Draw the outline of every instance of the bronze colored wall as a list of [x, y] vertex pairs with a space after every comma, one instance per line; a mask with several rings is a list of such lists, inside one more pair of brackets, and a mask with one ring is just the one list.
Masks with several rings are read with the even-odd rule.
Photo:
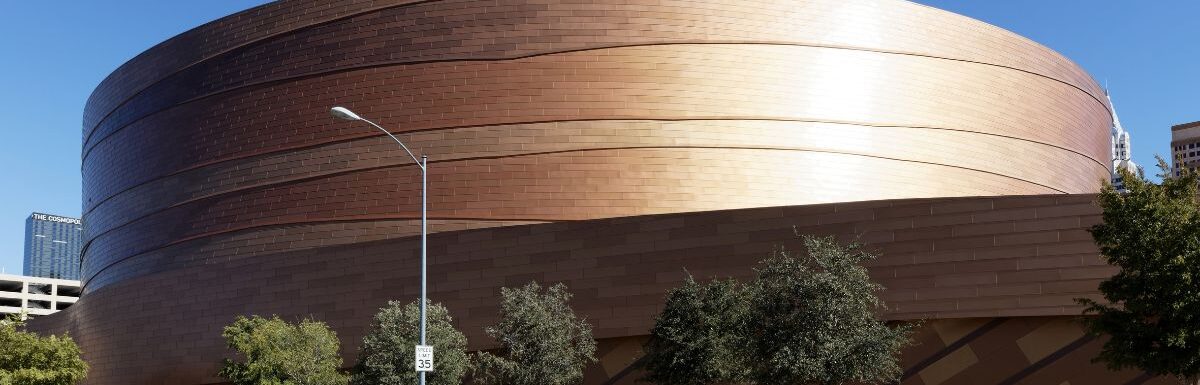
[[[683, 267], [699, 275], [748, 275], [751, 265], [775, 245], [792, 243], [792, 225], [801, 231], [861, 238], [884, 253], [871, 272], [887, 287], [892, 319], [1006, 317], [1046, 322], [1079, 312], [1072, 298], [1095, 295], [1095, 283], [1113, 271], [1099, 261], [1084, 229], [1097, 220], [1090, 194], [1108, 177], [1110, 114], [1101, 90], [1083, 70], [1053, 51], [999, 28], [932, 8], [900, 1], [788, 0], [614, 1], [299, 1], [271, 3], [206, 24], [155, 46], [117, 69], [93, 93], [83, 117], [84, 214], [88, 237], [82, 263], [85, 296], [73, 308], [34, 322], [39, 331], [71, 331], [93, 367], [87, 384], [215, 383], [216, 363], [227, 354], [219, 330], [239, 314], [315, 315], [339, 331], [349, 363], [370, 316], [387, 300], [415, 297], [419, 174], [402, 150], [367, 126], [329, 118], [328, 107], [341, 104], [398, 132], [410, 147], [430, 156], [431, 299], [447, 303], [476, 348], [486, 346], [480, 327], [494, 321], [498, 288], [535, 281], [568, 283], [602, 341], [602, 364], [589, 369], [589, 383], [633, 381], [628, 368], [666, 290], [678, 284]], [[956, 376], [939, 360], [911, 363], [910, 383], [969, 383], [973, 375]], [[1043, 367], [1029, 360], [996, 366], [1005, 379], [1040, 373]]]
[[[1011, 317], [928, 319], [912, 337], [914, 343], [903, 351], [901, 385], [933, 385], [1094, 384], [1122, 384], [1126, 385], [1179, 384], [1177, 380], [1167, 377], [1154, 377], [1135, 370], [1111, 371], [1089, 361], [1099, 353], [1103, 341], [1086, 335], [1073, 315], [1054, 317]], [[641, 347], [648, 337], [641, 336], [601, 340], [597, 354], [601, 362], [588, 370], [590, 379], [607, 379], [602, 383], [627, 385], [646, 384], [635, 380], [644, 374], [626, 365], [641, 356]]]
[[[342, 104], [401, 133], [410, 146], [431, 156], [431, 212], [434, 231], [677, 212], [899, 198], [1094, 192], [1107, 174], [1109, 112], [1098, 87], [1082, 70], [1054, 52], [1001, 29], [943, 11], [901, 1], [609, 1], [604, 3], [544, 1], [494, 2], [444, 0], [412, 2], [295, 1], [270, 4], [210, 23], [158, 45], [122, 66], [96, 89], [85, 112], [83, 167], [87, 245], [83, 257], [85, 292], [164, 268], [159, 257], [220, 260], [224, 255], [179, 252], [212, 246], [232, 253], [323, 246], [411, 234], [418, 206], [418, 175], [403, 152], [365, 125], [330, 119], [327, 108]], [[326, 235], [282, 246], [296, 231]]]
[[[681, 282], [684, 268], [698, 276], [750, 276], [752, 265], [777, 246], [799, 249], [793, 232], [836, 235], [845, 240], [860, 239], [883, 256], [869, 265], [874, 279], [886, 286], [887, 318], [898, 320], [1007, 319], [1006, 326], [976, 342], [971, 353], [943, 351], [971, 331], [935, 320], [903, 357], [911, 373], [906, 383], [978, 384], [971, 379], [1048, 376], [1075, 383], [1124, 383], [1138, 373], [1097, 376], [1105, 370], [1077, 357], [1099, 345], [1090, 339], [1040, 365], [1043, 351], [1057, 351], [1081, 337], [1070, 330], [1023, 349], [1034, 352], [1022, 357], [1018, 340], [1043, 323], [1079, 314], [1074, 297], [1097, 298], [1096, 283], [1115, 271], [1099, 259], [1086, 228], [1100, 220], [1091, 195], [1028, 196], [917, 199], [744, 209], [640, 216], [444, 232], [430, 235], [430, 299], [446, 304], [475, 349], [488, 346], [481, 328], [496, 321], [498, 288], [534, 281], [566, 283], [575, 295], [573, 305], [594, 325], [596, 337], [604, 340], [603, 363], [590, 369], [588, 384], [599, 384], [625, 371], [621, 381], [633, 381], [625, 368], [639, 355], [638, 344], [623, 339], [646, 335], [666, 291]], [[110, 284], [90, 292], [68, 310], [36, 320], [38, 330], [69, 331], [80, 343], [92, 368], [87, 384], [191, 384], [215, 382], [218, 360], [229, 355], [219, 333], [238, 314], [278, 314], [288, 319], [312, 315], [331, 324], [343, 341], [342, 357], [352, 363], [364, 330], [375, 311], [387, 301], [418, 296], [418, 237], [413, 236], [344, 245], [222, 254], [214, 243], [207, 249], [178, 249], [178, 255], [224, 255], [220, 258], [183, 260], [167, 253], [144, 261], [163, 270]], [[304, 244], [307, 228], [296, 228], [294, 233], [278, 233], [275, 242]], [[986, 366], [958, 360], [973, 357]], [[1074, 371], [1056, 366], [1070, 361]], [[929, 333], [940, 333], [936, 344]]]

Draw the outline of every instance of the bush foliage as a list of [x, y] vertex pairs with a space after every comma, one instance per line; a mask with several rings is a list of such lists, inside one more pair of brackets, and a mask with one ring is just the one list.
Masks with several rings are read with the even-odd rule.
[[594, 356], [596, 345], [591, 332], [591, 326], [583, 319], [578, 318], [568, 304], [571, 296], [564, 284], [557, 284], [544, 291], [537, 283], [530, 283], [522, 288], [501, 288], [500, 323], [486, 329], [487, 334], [498, 342], [500, 348], [495, 352], [480, 352], [476, 354], [478, 366], [473, 377], [479, 383], [501, 385], [565, 385], [581, 382], [584, 366], [596, 360]]
[[[396, 384], [417, 384], [418, 375], [414, 368], [414, 348], [419, 342], [419, 306], [416, 301], [405, 305], [398, 301], [391, 301], [374, 316], [374, 321], [368, 334], [364, 337], [358, 362], [354, 369], [351, 383], [357, 385]], [[427, 374], [427, 383], [433, 385], [460, 385], [464, 375], [470, 368], [466, 337], [453, 326], [448, 310], [440, 304], [427, 304], [427, 344], [434, 347], [434, 371]]]
[[84, 379], [89, 367], [81, 358], [81, 351], [69, 335], [43, 337], [23, 330], [24, 324], [19, 315], [14, 315], [0, 320], [0, 385], [73, 385]]
[[228, 346], [238, 352], [245, 360], [241, 362], [226, 359], [219, 374], [237, 385], [345, 385], [349, 377], [339, 371], [342, 361], [338, 355], [339, 341], [335, 333], [322, 322], [307, 319], [295, 324], [288, 323], [277, 316], [266, 318], [255, 315], [250, 317], [239, 316], [232, 324], [225, 327], [222, 334]]
[[1185, 168], [1179, 177], [1170, 177], [1165, 162], [1159, 159], [1163, 179], [1161, 184], [1154, 184], [1140, 174], [1121, 169], [1126, 191], [1119, 191], [1107, 183], [1098, 198], [1104, 222], [1089, 229], [1104, 259], [1121, 270], [1098, 286], [1106, 302], [1082, 298], [1076, 301], [1086, 306], [1083, 320], [1089, 332], [1096, 336], [1109, 336], [1097, 358], [1112, 369], [1137, 368], [1156, 375], [1171, 375], [1195, 384], [1200, 373], [1200, 203], [1197, 199], [1197, 175]]
[[642, 363], [647, 372], [644, 380], [666, 385], [734, 383], [771, 384], [798, 384], [885, 383], [897, 380], [902, 372], [898, 361], [900, 349], [907, 345], [913, 325], [888, 326], [876, 316], [885, 306], [875, 293], [883, 288], [870, 280], [867, 270], [861, 263], [876, 258], [856, 245], [842, 246], [832, 237], [803, 236], [806, 253], [796, 254], [780, 248], [759, 264], [754, 281], [742, 285], [732, 280], [698, 284], [689, 276], [682, 286], [671, 291], [645, 346], [646, 355]]
[[742, 335], [747, 329], [750, 300], [747, 290], [734, 280], [714, 281], [708, 284], [699, 283], [688, 273], [683, 285], [671, 290], [651, 332], [652, 337], [645, 347], [646, 354], [643, 360], [646, 374], [641, 380], [664, 385], [680, 385], [745, 382], [749, 377], [745, 348], [746, 338]]

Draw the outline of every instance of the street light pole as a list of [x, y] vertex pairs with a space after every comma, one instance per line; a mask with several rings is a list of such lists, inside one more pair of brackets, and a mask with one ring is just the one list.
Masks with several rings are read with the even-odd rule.
[[[421, 205], [421, 260], [420, 315], [420, 326], [419, 330], [420, 340], [420, 345], [426, 345], [426, 312], [427, 244], [427, 158], [425, 154], [418, 160], [402, 141], [381, 126], [371, 121], [361, 117], [346, 108], [338, 106], [331, 109], [331, 114], [335, 117], [346, 120], [361, 121], [368, 123], [383, 132], [400, 145], [419, 167], [421, 171], [422, 182]], [[425, 385], [425, 371], [419, 371], [419, 385]]]
[[[421, 158], [422, 182], [421, 236], [421, 283], [420, 322], [420, 345], [426, 345], [426, 298], [427, 234], [427, 156], [423, 154]], [[426, 372], [422, 370], [419, 374], [419, 385], [425, 385], [425, 380]]]

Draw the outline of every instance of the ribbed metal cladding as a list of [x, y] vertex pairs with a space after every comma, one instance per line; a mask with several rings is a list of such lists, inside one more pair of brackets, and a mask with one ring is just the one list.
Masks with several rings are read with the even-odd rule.
[[785, 0], [496, 0], [334, 1], [278, 1], [208, 23], [157, 45], [120, 67], [97, 87], [84, 112], [82, 164], [86, 242], [82, 268], [85, 296], [73, 307], [30, 323], [37, 332], [72, 333], [92, 367], [87, 384], [217, 384], [218, 361], [229, 354], [218, 331], [240, 313], [318, 318], [338, 332], [349, 365], [374, 311], [388, 301], [416, 297], [420, 174], [396, 144], [367, 126], [330, 118], [328, 108], [340, 104], [397, 132], [409, 147], [430, 157], [429, 298], [448, 307], [476, 350], [490, 347], [482, 328], [495, 320], [498, 289], [534, 280], [571, 286], [577, 310], [594, 323], [600, 363], [587, 368], [585, 384], [629, 384], [642, 341], [667, 290], [681, 283], [683, 268], [696, 275], [748, 277], [753, 263], [772, 247], [795, 247], [794, 231], [858, 239], [882, 255], [867, 267], [883, 286], [890, 320], [930, 319], [905, 353], [906, 383], [972, 384], [982, 382], [1119, 383], [1145, 377], [1131, 371], [1111, 374], [1085, 362], [1098, 344], [1061, 331], [1079, 310], [1075, 297], [1098, 298], [1095, 285], [1113, 271], [1099, 259], [1086, 229], [1100, 220], [1093, 194], [1109, 176], [1111, 115], [1103, 91], [1083, 70], [1059, 54], [1013, 33], [968, 18], [901, 0]]
[[419, 207], [419, 176], [406, 155], [367, 127], [330, 119], [327, 108], [342, 104], [401, 133], [411, 147], [430, 156], [432, 231], [638, 215], [885, 199], [1095, 192], [1107, 174], [1110, 116], [1101, 90], [1083, 70], [1053, 51], [1002, 29], [939, 10], [901, 1], [619, 1], [593, 2], [436, 0], [411, 2], [294, 1], [269, 4], [209, 23], [156, 46], [122, 66], [96, 89], [85, 111], [83, 157], [84, 207], [88, 238], [82, 265], [86, 290], [161, 271], [263, 252], [294, 250], [411, 235]]

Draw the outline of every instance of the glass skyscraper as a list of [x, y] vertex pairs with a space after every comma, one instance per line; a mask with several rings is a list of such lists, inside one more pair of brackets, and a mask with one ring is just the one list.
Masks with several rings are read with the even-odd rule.
[[23, 275], [38, 277], [78, 280], [80, 276], [80, 253], [83, 241], [83, 227], [80, 219], [40, 213], [32, 213], [26, 222]]

